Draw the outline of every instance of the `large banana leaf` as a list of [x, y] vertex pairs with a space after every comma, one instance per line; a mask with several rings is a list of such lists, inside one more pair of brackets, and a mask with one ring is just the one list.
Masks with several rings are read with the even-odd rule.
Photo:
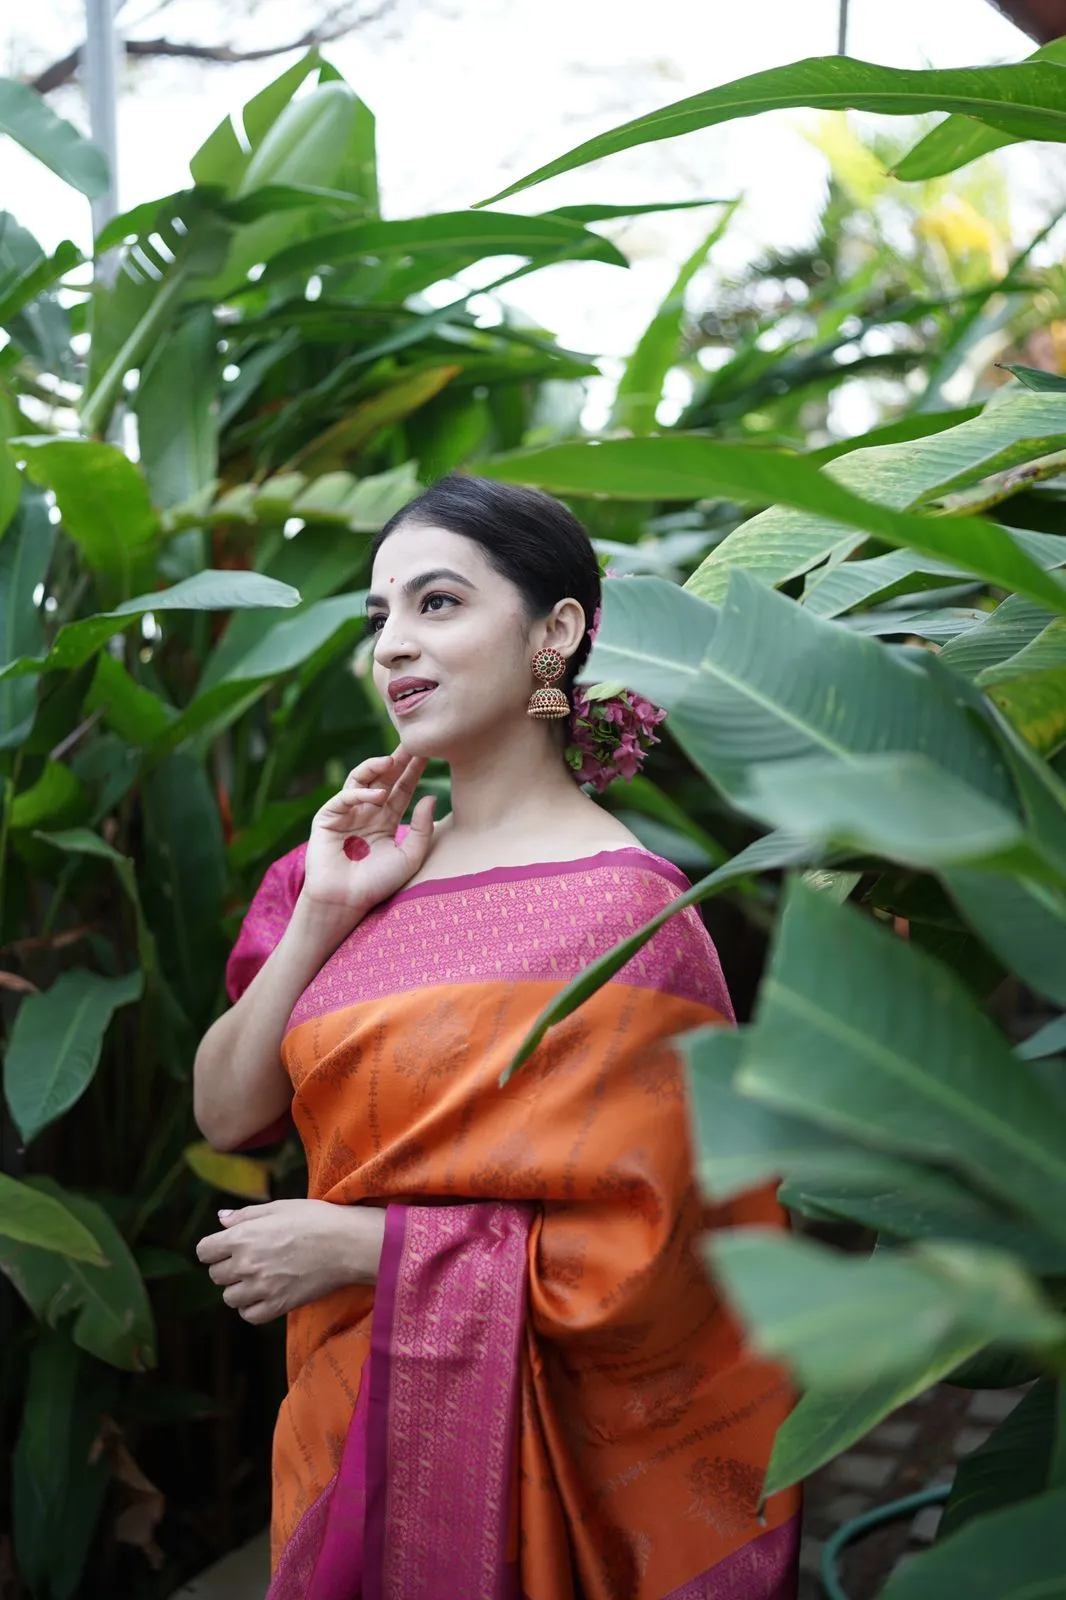
[[1041, 62], [1001, 67], [923, 71], [890, 68], [841, 57], [816, 57], [745, 77], [656, 110], [591, 139], [503, 189], [482, 204], [492, 204], [534, 184], [619, 151], [741, 118], [790, 107], [860, 110], [892, 115], [916, 115], [940, 110], [959, 113], [1015, 137], [1059, 141], [1066, 139], [1066, 84], [1055, 66]]
[[1012, 805], [1009, 777], [990, 739], [945, 688], [935, 694], [906, 656], [817, 617], [739, 570], [734, 572], [725, 606], [700, 609], [693, 597], [658, 579], [630, 578], [606, 584], [601, 628], [586, 673], [588, 679], [623, 683], [669, 709], [668, 728], [698, 766], [727, 794], [740, 799], [749, 789], [749, 768], [761, 763], [822, 754], [844, 761], [853, 756], [905, 751], [926, 755], [957, 778], [1003, 806]]
[[877, 1376], [851, 1388], [809, 1388], [777, 1432], [763, 1490], [764, 1498], [805, 1479], [865, 1436], [884, 1418], [943, 1379], [984, 1345], [983, 1336], [969, 1328], [954, 1327], [923, 1349], [909, 1366], [898, 1362], [889, 1376]]
[[64, 1192], [52, 1178], [42, 1176], [29, 1180], [32, 1187], [64, 1203], [93, 1236], [107, 1265], [101, 1266], [70, 1260], [46, 1251], [0, 1239], [0, 1266], [36, 1316], [50, 1327], [59, 1328], [71, 1317], [70, 1335], [78, 1346], [110, 1364], [129, 1371], [142, 1371], [156, 1363], [154, 1322], [143, 1280], [126, 1243], [103, 1207], [83, 1196]]
[[1048, 1486], [1059, 1388], [1053, 1379], [1045, 1378], [1028, 1390], [1014, 1410], [987, 1441], [960, 1463], [937, 1536], [948, 1537], [976, 1518], [1037, 1495]]
[[27, 1144], [77, 1102], [90, 1083], [100, 1059], [104, 1035], [116, 1010], [141, 998], [142, 976], [139, 970], [119, 978], [107, 978], [81, 968], [62, 973], [48, 990], [26, 998], [18, 1009], [4, 1061], [4, 1093], [16, 1124]]
[[[35, 602], [37, 587], [43, 583], [51, 560], [55, 536], [42, 495], [32, 492], [25, 495], [9, 529], [0, 543], [0, 662], [36, 660], [46, 641], [40, 612]], [[36, 684], [32, 676], [9, 679], [0, 674], [0, 751], [20, 744], [32, 725], [36, 703]]]
[[1063, 1593], [1062, 1527], [1066, 1512], [1066, 1488], [1059, 1488], [975, 1520], [893, 1574], [882, 1593], [882, 1600], [945, 1600], [946, 1596], [965, 1595], [966, 1600], [1058, 1600]]
[[108, 184], [108, 167], [103, 151], [68, 122], [57, 115], [43, 97], [27, 85], [8, 78], [0, 78], [0, 135], [8, 135], [65, 181], [91, 199], [105, 194]]
[[109, 598], [124, 600], [151, 576], [151, 552], [159, 528], [144, 476], [118, 447], [99, 441], [38, 437], [19, 441], [31, 478], [53, 492], [63, 519], [64, 529], [80, 548], [90, 570], [105, 581]]
[[795, 883], [790, 888], [737, 1084], [741, 1093], [869, 1143], [959, 1171], [977, 1189], [997, 1196], [1059, 1238], [1066, 1236], [1066, 1225], [1054, 1196], [1066, 1197], [1066, 1110], [1035, 1073], [1013, 1057], [1006, 1041], [961, 985], [939, 962], [856, 912]]
[[846, 1393], [859, 1386], [911, 1374], [918, 1364], [942, 1353], [946, 1336], [983, 1343], [996, 1339], [1028, 1347], [1048, 1348], [1062, 1338], [1066, 1324], [1028, 1276], [1006, 1255], [947, 1245], [917, 1245], [857, 1259], [777, 1230], [746, 1228], [711, 1235], [707, 1247], [709, 1261], [750, 1331], [756, 1349], [785, 1361], [803, 1386]]
[[975, 626], [960, 633], [946, 644], [940, 658], [955, 670], [972, 678], [1023, 650], [1054, 619], [1050, 612], [1023, 597], [1011, 595]]
[[[980, 157], [1017, 140], [1021, 137], [974, 120], [971, 116], [956, 113], [948, 117], [923, 138], [894, 168], [895, 176], [904, 181], [924, 181], [954, 171]], [[1066, 65], [1066, 39], [1057, 39], [1041, 47], [1026, 59], [1030, 61], [1049, 61], [1059, 65]]]
[[1053, 756], [1066, 740], [1066, 621], [1055, 619], [1017, 653], [987, 668], [978, 675], [977, 682], [995, 702], [1032, 746], [1046, 756]]
[[61, 1200], [0, 1173], [0, 1236], [91, 1264], [105, 1265], [98, 1241]]
[[[732, 566], [753, 566], [763, 577], [779, 583], [832, 554], [856, 547], [864, 533], [958, 565], [990, 582], [1030, 596], [1057, 611], [1066, 611], [1066, 587], [1039, 567], [1007, 531], [977, 517], [921, 516], [860, 497], [838, 480], [844, 472], [864, 483], [859, 452], [841, 458], [821, 472], [799, 458], [761, 447], [726, 444], [693, 434], [575, 443], [491, 459], [481, 466], [483, 474], [503, 481], [534, 484], [558, 495], [607, 495], [616, 499], [688, 500], [714, 497], [745, 503], [773, 503], [815, 514], [817, 537], [798, 544], [794, 529], [752, 521], [723, 541], [687, 584], [705, 599], [721, 598]], [[915, 451], [938, 444], [947, 434], [888, 449]]]

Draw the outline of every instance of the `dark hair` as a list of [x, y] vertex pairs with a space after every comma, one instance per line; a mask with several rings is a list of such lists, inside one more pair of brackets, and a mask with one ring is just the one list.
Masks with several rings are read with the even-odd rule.
[[481, 548], [493, 569], [511, 582], [521, 594], [530, 618], [545, 617], [559, 600], [570, 597], [580, 602], [586, 618], [586, 633], [570, 662], [563, 687], [571, 689], [591, 650], [590, 629], [601, 598], [600, 570], [588, 533], [574, 515], [556, 499], [540, 490], [459, 474], [446, 475], [392, 516], [372, 541], [373, 557], [390, 534], [404, 525], [438, 526], [471, 540]]

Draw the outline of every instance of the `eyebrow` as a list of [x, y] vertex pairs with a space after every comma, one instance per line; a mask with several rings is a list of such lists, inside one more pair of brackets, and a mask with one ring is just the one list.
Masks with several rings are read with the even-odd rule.
[[[477, 587], [468, 579], [451, 569], [438, 568], [409, 579], [402, 586], [402, 593], [409, 598], [433, 582], [444, 580], [452, 582], [474, 591]], [[368, 594], [365, 603], [367, 611], [375, 607], [382, 608], [387, 606], [388, 602], [384, 597], [374, 594]]]

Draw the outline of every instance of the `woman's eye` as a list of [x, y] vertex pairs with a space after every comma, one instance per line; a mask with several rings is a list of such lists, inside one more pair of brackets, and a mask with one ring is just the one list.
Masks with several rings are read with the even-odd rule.
[[384, 624], [385, 618], [383, 614], [377, 614], [367, 617], [367, 633], [374, 634], [380, 631]]
[[458, 603], [453, 596], [441, 593], [435, 593], [426, 597], [423, 603], [423, 610], [439, 611]]

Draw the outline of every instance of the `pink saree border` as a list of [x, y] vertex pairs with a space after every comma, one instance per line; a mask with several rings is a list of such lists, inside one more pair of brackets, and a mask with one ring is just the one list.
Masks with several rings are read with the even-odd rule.
[[484, 869], [468, 874], [424, 880], [420, 883], [398, 891], [382, 905], [391, 905], [437, 893], [446, 894], [481, 885], [520, 882], [530, 879], [563, 875], [571, 871], [581, 871], [615, 863], [639, 866], [657, 873], [685, 892], [692, 886], [685, 874], [671, 862], [638, 846], [626, 846], [615, 849], [608, 849], [583, 857], [557, 861]]
[[525, 1311], [530, 1206], [489, 1202], [452, 1206], [388, 1208], [385, 1244], [373, 1322], [368, 1414], [365, 1555], [362, 1600], [440, 1600], [445, 1593], [483, 1600], [516, 1600], [517, 1568], [507, 1560], [515, 1481], [519, 1360]]
[[748, 1542], [711, 1569], [664, 1596], [662, 1600], [795, 1600], [798, 1581], [798, 1557], [800, 1534], [800, 1520], [798, 1516]]

